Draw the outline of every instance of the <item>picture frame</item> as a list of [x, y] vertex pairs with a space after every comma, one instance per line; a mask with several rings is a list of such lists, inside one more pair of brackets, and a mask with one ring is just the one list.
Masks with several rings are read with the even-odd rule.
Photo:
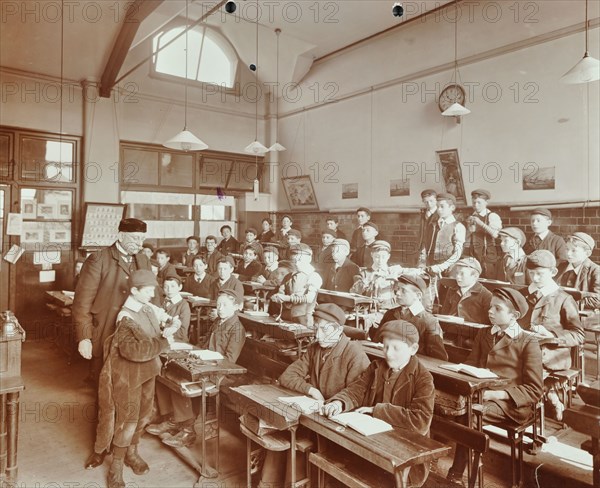
[[357, 199], [358, 197], [358, 183], [349, 183], [345, 184], [342, 184], [342, 199]]
[[56, 219], [56, 212], [57, 208], [55, 204], [38, 203], [37, 208], [37, 217], [45, 219]]
[[295, 177], [282, 178], [283, 185], [288, 201], [291, 210], [319, 210], [319, 207], [313, 185], [309, 175], [303, 175]]
[[57, 229], [55, 230], [50, 230], [49, 237], [49, 242], [54, 243], [67, 243], [71, 241], [70, 229]]
[[460, 163], [457, 149], [450, 149], [448, 150], [444, 150], [436, 151], [437, 161], [441, 169], [441, 174], [445, 190], [449, 193], [455, 196], [457, 205], [467, 205], [466, 196]]
[[33, 220], [37, 218], [37, 203], [36, 199], [21, 199], [21, 213], [23, 220]]
[[410, 179], [394, 179], [390, 181], [390, 197], [394, 197], [409, 196], [410, 194]]
[[555, 167], [537, 167], [537, 165], [528, 172], [526, 171], [523, 172], [522, 183], [522, 187], [524, 191], [539, 190], [553, 190], [556, 188]]
[[118, 232], [119, 221], [124, 218], [127, 206], [124, 204], [114, 204], [87, 202], [85, 208], [83, 215], [81, 248], [97, 249], [110, 246], [116, 241]]
[[66, 201], [59, 201], [57, 205], [57, 218], [61, 219], [70, 220], [72, 216], [71, 203], [72, 202]]

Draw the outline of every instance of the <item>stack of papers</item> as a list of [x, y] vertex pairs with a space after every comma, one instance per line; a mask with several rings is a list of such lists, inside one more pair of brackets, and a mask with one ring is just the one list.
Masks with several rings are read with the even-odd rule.
[[170, 344], [170, 349], [174, 351], [179, 350], [190, 350], [194, 347], [190, 344], [182, 342], [172, 342], [174, 343]]
[[393, 430], [392, 425], [380, 419], [373, 418], [372, 416], [366, 414], [355, 412], [346, 412], [330, 418], [334, 421], [351, 428], [363, 435], [368, 436]]
[[305, 414], [309, 414], [316, 413], [320, 412], [323, 402], [307, 396], [295, 396], [291, 397], [278, 397], [278, 400], [289, 405]]
[[221, 360], [225, 358], [221, 353], [213, 351], [207, 350], [192, 350], [189, 354], [200, 359], [205, 361], [214, 360]]
[[439, 367], [448, 370], [462, 373], [478, 378], [483, 379], [498, 378], [498, 375], [488, 369], [484, 368], [479, 368], [461, 363], [459, 364], [441, 364]]

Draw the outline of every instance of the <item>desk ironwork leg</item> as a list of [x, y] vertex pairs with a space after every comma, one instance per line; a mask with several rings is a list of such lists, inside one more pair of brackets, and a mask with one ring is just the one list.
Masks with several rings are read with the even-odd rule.
[[[202, 445], [202, 455], [203, 459], [202, 464], [202, 472], [201, 477], [210, 478], [215, 478], [219, 476], [217, 470], [209, 466], [208, 461], [208, 455], [206, 447], [206, 432], [207, 410], [207, 397], [206, 386], [207, 378], [202, 378], [202, 404], [201, 408], [202, 422], [202, 437], [201, 441]], [[198, 484], [200, 485], [200, 479]]]
[[[596, 345], [596, 357], [597, 367], [596, 376], [596, 380], [600, 380], [600, 333], [596, 332], [598, 333], [595, 333]], [[585, 382], [585, 377], [584, 380]]]
[[4, 476], [6, 470], [7, 458], [7, 437], [6, 400], [7, 402], [6, 394], [2, 394], [0, 397], [0, 477]]
[[410, 468], [405, 468], [403, 469], [397, 469], [395, 472], [395, 484], [396, 488], [404, 488], [409, 486], [408, 483], [408, 478], [410, 470]]
[[291, 454], [291, 488], [295, 488], [296, 484], [296, 436], [297, 426], [293, 426], [289, 429], [291, 433], [291, 442], [290, 446]]
[[19, 392], [15, 392], [6, 394], [6, 412], [7, 434], [7, 454], [6, 477], [7, 481], [16, 481], [18, 468], [17, 463], [18, 420], [19, 406]]
[[220, 389], [221, 383], [224, 377], [223, 376], [219, 376], [216, 381], [217, 392], [215, 396], [216, 412], [216, 451], [215, 455], [216, 459], [215, 466], [217, 473], [219, 472], [220, 458]]
[[593, 488], [600, 488], [600, 443], [598, 438], [592, 437], [592, 447], [591, 452], [593, 459]]
[[247, 443], [246, 450], [247, 472], [247, 488], [252, 488], [251, 469], [251, 460], [252, 442], [250, 438], [251, 437], [246, 437], [246, 445]]

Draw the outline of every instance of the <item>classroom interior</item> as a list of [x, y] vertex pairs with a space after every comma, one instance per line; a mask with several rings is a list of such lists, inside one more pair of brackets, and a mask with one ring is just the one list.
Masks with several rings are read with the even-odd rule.
[[[418, 262], [423, 190], [449, 191], [456, 196], [459, 221], [472, 213], [470, 193], [479, 187], [491, 192], [490, 208], [501, 216], [504, 226], [518, 226], [529, 236], [531, 210], [542, 205], [553, 212], [552, 232], [565, 237], [579, 230], [600, 241], [600, 92], [597, 81], [568, 84], [561, 78], [588, 52], [593, 59], [600, 56], [600, 2], [592, 0], [487, 1], [401, 1], [403, 13], [397, 17], [393, 0], [350, 1], [82, 0], [5, 0], [0, 7], [0, 202], [1, 210], [0, 311], [12, 310], [23, 330], [19, 368], [23, 382], [18, 419], [18, 477], [7, 486], [104, 485], [108, 464], [91, 471], [82, 467], [94, 443], [94, 390], [86, 381], [88, 363], [76, 353], [69, 310], [47, 293], [75, 289], [77, 261], [115, 240], [115, 218], [132, 217], [148, 222], [147, 241], [178, 256], [185, 251], [187, 236], [220, 236], [220, 227], [228, 224], [241, 242], [247, 228], [259, 228], [266, 217], [277, 231], [285, 214], [291, 217], [304, 242], [317, 250], [328, 218], [334, 215], [346, 237], [357, 227], [356, 209], [368, 206], [381, 238], [391, 244], [391, 263], [414, 268]], [[151, 467], [150, 475], [136, 476], [127, 471], [127, 481], [141, 487], [246, 486], [246, 442], [229, 395], [222, 395], [219, 476], [204, 479], [172, 451], [147, 434], [140, 447]], [[546, 424], [547, 441], [536, 455], [525, 453], [522, 486], [600, 486], [600, 474], [593, 472], [593, 456], [582, 447], [590, 437], [550, 419]], [[511, 486], [511, 452], [500, 432], [482, 458], [486, 488]], [[578, 382], [592, 383], [598, 379], [598, 335], [587, 331], [581, 358], [586, 370]], [[453, 452], [438, 459], [425, 486], [450, 486], [444, 480]], [[442, 115], [442, 97], [457, 102], [453, 84], [462, 87], [461, 103], [470, 113]], [[283, 363], [267, 358], [255, 376], [262, 382], [277, 378]], [[164, 146], [183, 130], [189, 130], [202, 146]], [[242, 355], [246, 368], [262, 353], [260, 347]], [[2, 368], [15, 367], [3, 351]], [[590, 258], [600, 263], [598, 245]], [[584, 404], [575, 393], [572, 405]]]

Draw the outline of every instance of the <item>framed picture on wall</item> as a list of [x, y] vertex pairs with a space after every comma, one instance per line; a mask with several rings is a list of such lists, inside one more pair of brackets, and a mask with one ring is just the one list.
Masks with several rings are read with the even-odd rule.
[[296, 177], [282, 178], [282, 181], [291, 210], [319, 210], [318, 204], [310, 176], [306, 175]]
[[37, 201], [34, 199], [21, 199], [21, 214], [23, 219], [35, 220], [37, 217]]
[[441, 174], [446, 192], [450, 193], [456, 197], [457, 204], [467, 205], [464, 186], [457, 148], [449, 150], [436, 151], [437, 159], [441, 169]]

